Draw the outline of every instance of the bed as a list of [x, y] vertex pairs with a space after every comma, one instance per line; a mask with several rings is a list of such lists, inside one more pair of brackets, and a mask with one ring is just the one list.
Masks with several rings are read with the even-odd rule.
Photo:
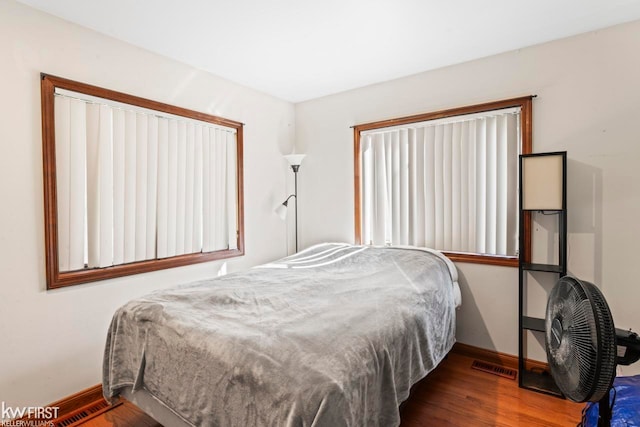
[[131, 301], [116, 311], [109, 330], [104, 354], [103, 391], [106, 399], [112, 401], [123, 395], [165, 426], [395, 426], [400, 423], [399, 404], [408, 397], [411, 386], [437, 366], [455, 343], [455, 309], [461, 303], [456, 270], [451, 262], [439, 252], [422, 248], [374, 247], [329, 243], [314, 246], [295, 255], [242, 272], [159, 291]]

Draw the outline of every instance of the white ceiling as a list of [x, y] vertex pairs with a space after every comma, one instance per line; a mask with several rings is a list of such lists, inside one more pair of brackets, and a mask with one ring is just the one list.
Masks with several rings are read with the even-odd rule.
[[292, 102], [298, 102], [380, 82], [625, 22], [640, 19], [640, 0], [274, 0], [20, 0], [21, 2], [97, 31], [210, 72], [230, 80]]

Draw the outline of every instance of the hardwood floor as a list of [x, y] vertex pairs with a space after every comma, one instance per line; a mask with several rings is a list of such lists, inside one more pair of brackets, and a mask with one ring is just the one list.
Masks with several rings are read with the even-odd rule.
[[[402, 427], [435, 426], [496, 426], [505, 427], [512, 426], [547, 427], [576, 426], [580, 420], [583, 405], [518, 388], [517, 381], [500, 377], [469, 368], [474, 359], [463, 355], [451, 353], [446, 360], [423, 380], [414, 386], [410, 397], [401, 407]], [[86, 427], [163, 427], [128, 401], [123, 404], [80, 425]]]
[[119, 427], [164, 427], [130, 402], [124, 400], [123, 404], [118, 406], [113, 409], [102, 414], [97, 417], [90, 419], [77, 425], [85, 427], [104, 427], [108, 426]]
[[498, 426], [502, 427], [517, 426], [545, 427], [576, 426], [581, 418], [581, 412], [584, 405], [519, 388], [516, 380], [508, 379], [469, 368], [474, 359], [451, 352], [447, 359], [423, 380], [415, 385], [408, 400], [401, 406], [402, 427], [435, 426]]

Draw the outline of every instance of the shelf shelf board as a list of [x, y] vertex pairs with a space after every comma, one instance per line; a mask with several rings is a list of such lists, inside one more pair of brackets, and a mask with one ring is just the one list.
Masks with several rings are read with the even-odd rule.
[[563, 267], [558, 265], [550, 264], [526, 263], [521, 263], [521, 269], [529, 271], [536, 271], [549, 272], [561, 274], [563, 273]]
[[526, 316], [522, 316], [522, 321], [523, 329], [544, 332], [545, 330], [545, 319], [538, 318]]
[[520, 381], [521, 387], [538, 392], [543, 393], [562, 398], [564, 398], [563, 394], [557, 386], [551, 375], [547, 372], [536, 372], [528, 370], [520, 371]]

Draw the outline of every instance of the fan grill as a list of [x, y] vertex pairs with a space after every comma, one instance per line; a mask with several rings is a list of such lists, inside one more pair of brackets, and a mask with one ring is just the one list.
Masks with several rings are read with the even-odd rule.
[[597, 320], [596, 324], [599, 328], [598, 333], [599, 340], [601, 344], [599, 351], [599, 373], [596, 375], [593, 395], [589, 400], [595, 401], [601, 399], [609, 390], [615, 377], [615, 372], [617, 357], [617, 352], [615, 328], [612, 316], [608, 306], [602, 294], [595, 285], [588, 282], [583, 282], [589, 296], [590, 301], [593, 303]]
[[601, 292], [590, 282], [583, 282], [568, 276], [561, 279], [552, 290], [547, 306], [546, 327], [546, 347], [552, 375], [561, 391], [570, 399], [578, 402], [598, 400], [607, 393], [615, 375], [616, 352], [615, 331], [612, 316]]

